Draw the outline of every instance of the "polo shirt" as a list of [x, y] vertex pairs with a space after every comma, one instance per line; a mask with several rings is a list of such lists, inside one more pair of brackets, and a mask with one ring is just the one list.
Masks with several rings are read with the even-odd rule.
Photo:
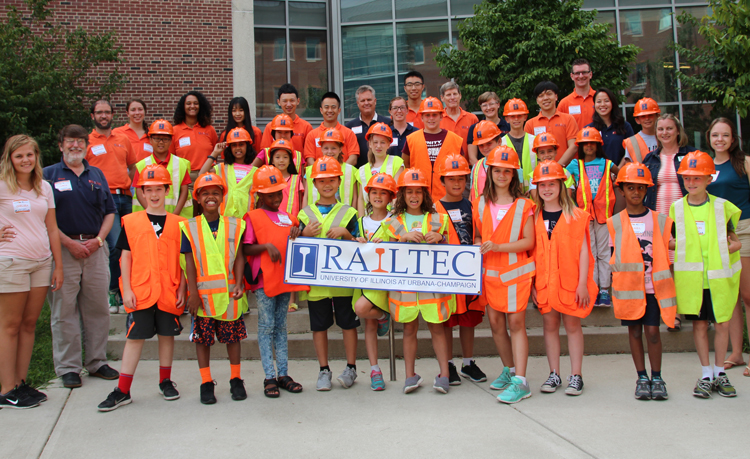
[[132, 148], [136, 158], [136, 162], [137, 162], [147, 157], [153, 153], [153, 148], [150, 143], [147, 130], [145, 131], [143, 136], [139, 137], [129, 124], [124, 125], [113, 129], [112, 132], [122, 134], [126, 136], [130, 142]]
[[[169, 152], [165, 160], [166, 161], [158, 161], [155, 156], [151, 155], [153, 158], [154, 163], [162, 166], [170, 172], [171, 177], [171, 171], [169, 171], [168, 166], [172, 156]], [[188, 171], [187, 170], [181, 181], [181, 185], [187, 185], [191, 183], [191, 179]], [[133, 179], [132, 186], [133, 188], [137, 188], [139, 182], [140, 174], [136, 172]]]
[[407, 123], [406, 128], [402, 134], [394, 128], [392, 121], [389, 125], [392, 131], [393, 135], [393, 141], [390, 148], [388, 149], [387, 154], [401, 157], [404, 146], [405, 146], [406, 142], [406, 138], [411, 134], [419, 130], [419, 129], [410, 124]]
[[415, 127], [419, 129], [424, 129], [424, 125], [420, 114], [412, 109], [407, 105], [407, 109], [408, 109], [407, 113], [406, 118], [407, 123], [411, 123]]
[[97, 167], [104, 173], [111, 192], [121, 190], [126, 194], [130, 194], [129, 190], [131, 182], [127, 168], [137, 162], [135, 154], [128, 138], [123, 134], [111, 132], [109, 136], [102, 135], [93, 130], [89, 135], [89, 144], [85, 158], [91, 166]]
[[548, 118], [540, 113], [539, 115], [527, 121], [524, 126], [525, 132], [536, 136], [542, 133], [549, 132], [554, 136], [558, 143], [557, 154], [555, 160], [559, 161], [568, 148], [567, 140], [575, 139], [578, 131], [577, 124], [574, 118], [568, 114], [557, 111], [552, 117]]
[[[600, 132], [602, 136], [604, 153], [607, 159], [618, 165], [625, 156], [625, 149], [622, 144], [624, 140], [634, 135], [633, 127], [626, 120], [624, 123], [626, 133], [623, 135], [618, 134], [613, 126], [609, 126], [604, 130]], [[585, 127], [594, 127], [592, 122]]]
[[443, 116], [440, 125], [441, 128], [451, 131], [463, 138], [462, 155], [466, 156], [468, 152], [468, 142], [467, 142], [469, 130], [471, 126], [479, 122], [477, 116], [460, 108], [460, 114], [458, 118], [455, 122], [446, 112]]
[[92, 166], [84, 159], [84, 170], [79, 176], [68, 167], [62, 159], [59, 163], [43, 168], [43, 178], [52, 185], [55, 203], [57, 224], [60, 231], [67, 235], [73, 235], [84, 234], [95, 235], [99, 233], [105, 216], [116, 213], [114, 203], [105, 175], [99, 168]]
[[570, 114], [576, 121], [579, 130], [593, 121], [594, 109], [594, 96], [596, 92], [593, 88], [590, 88], [588, 95], [584, 98], [579, 95], [574, 91], [559, 102], [557, 109], [559, 112]]
[[375, 123], [380, 122], [387, 124], [391, 124], [391, 119], [387, 117], [380, 117], [375, 113], [370, 123], [366, 123], [361, 119], [361, 115], [357, 118], [351, 120], [344, 125], [349, 128], [350, 128], [355, 135], [356, 136], [359, 148], [359, 155], [356, 167], [358, 168], [364, 166], [368, 161], [367, 156], [369, 149], [368, 142], [365, 137], [369, 128]]
[[[296, 151], [303, 151], [307, 135], [313, 130], [311, 124], [297, 115], [293, 122], [293, 131], [292, 142]], [[260, 148], [256, 149], [259, 151], [262, 149], [270, 147], [274, 141], [271, 130], [271, 123], [268, 123], [263, 132], [262, 139], [260, 143]]]
[[[327, 128], [322, 122], [321, 125], [311, 131], [306, 138], [303, 154], [304, 159], [311, 158], [316, 159], [322, 157], [322, 152], [318, 140]], [[359, 154], [359, 146], [356, 135], [348, 128], [338, 123], [335, 128], [343, 134], [345, 144], [341, 147], [344, 154], [343, 159], [345, 163], [350, 154]]]
[[169, 152], [183, 158], [188, 159], [191, 163], [191, 170], [196, 172], [200, 170], [218, 142], [218, 136], [215, 129], [210, 125], [203, 127], [196, 123], [192, 128], [188, 126], [184, 122], [174, 126], [174, 134], [170, 147]]

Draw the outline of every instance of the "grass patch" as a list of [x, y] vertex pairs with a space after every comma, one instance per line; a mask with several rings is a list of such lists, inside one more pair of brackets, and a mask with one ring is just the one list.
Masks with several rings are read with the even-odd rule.
[[27, 383], [33, 387], [41, 387], [45, 385], [52, 379], [56, 377], [53, 360], [52, 349], [52, 338], [50, 322], [50, 317], [51, 313], [49, 305], [46, 301], [38, 319], [36, 329], [35, 342], [27, 377]]

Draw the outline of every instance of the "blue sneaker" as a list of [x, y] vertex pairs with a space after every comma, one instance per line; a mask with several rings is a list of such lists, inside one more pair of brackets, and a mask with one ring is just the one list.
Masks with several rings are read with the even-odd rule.
[[512, 383], [512, 377], [516, 375], [511, 372], [509, 367], [504, 367], [502, 372], [500, 376], [490, 385], [490, 388], [494, 390], [498, 390], [502, 391], [507, 389]]
[[512, 384], [497, 397], [498, 401], [508, 404], [513, 404], [519, 402], [524, 399], [531, 397], [531, 393], [528, 384], [524, 384], [520, 378], [514, 376], [511, 378]]
[[604, 307], [611, 307], [612, 303], [611, 302], [611, 298], [609, 292], [606, 290], [601, 290], [598, 296], [599, 298], [598, 305]]
[[377, 335], [381, 337], [386, 335], [389, 331], [390, 325], [390, 314], [386, 312], [384, 319], [378, 319]]
[[383, 375], [381, 371], [372, 371], [370, 376], [371, 380], [371, 389], [374, 391], [383, 391], [386, 387], [384, 382]]

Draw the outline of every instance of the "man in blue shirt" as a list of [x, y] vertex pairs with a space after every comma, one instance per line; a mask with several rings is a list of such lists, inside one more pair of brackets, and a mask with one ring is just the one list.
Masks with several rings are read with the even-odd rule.
[[359, 147], [359, 155], [356, 166], [358, 168], [368, 163], [368, 154], [369, 148], [368, 143], [365, 137], [367, 132], [370, 127], [377, 122], [381, 122], [386, 124], [390, 124], [391, 118], [376, 115], [376, 105], [377, 101], [374, 88], [368, 85], [363, 85], [356, 90], [355, 96], [360, 113], [359, 117], [352, 120], [345, 124], [356, 135]]

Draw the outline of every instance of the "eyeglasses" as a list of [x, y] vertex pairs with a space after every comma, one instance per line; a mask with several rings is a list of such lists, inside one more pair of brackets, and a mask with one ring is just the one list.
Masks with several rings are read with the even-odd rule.
[[576, 76], [583, 76], [587, 75], [591, 73], [591, 71], [582, 71], [578, 72], [571, 72], [571, 75]]
[[489, 103], [484, 103], [480, 105], [480, 108], [484, 110], [485, 109], [486, 109], [499, 106], [500, 105], [496, 102], [487, 102]]
[[389, 110], [396, 111], [404, 111], [408, 110], [406, 106], [394, 106]]
[[403, 85], [407, 88], [411, 88], [416, 87], [423, 86], [423, 83], [421, 82], [409, 82], [411, 83], [406, 83]]
[[167, 137], [151, 137], [150, 140], [155, 143], [161, 143], [170, 142], [171, 140], [171, 138]]
[[67, 145], [72, 145], [76, 144], [84, 146], [86, 145], [86, 139], [82, 138], [75, 138], [77, 139], [71, 138], [65, 138], [64, 140], [64, 144]]
[[94, 114], [97, 115], [111, 115], [112, 113], [112, 111], [95, 111]]

